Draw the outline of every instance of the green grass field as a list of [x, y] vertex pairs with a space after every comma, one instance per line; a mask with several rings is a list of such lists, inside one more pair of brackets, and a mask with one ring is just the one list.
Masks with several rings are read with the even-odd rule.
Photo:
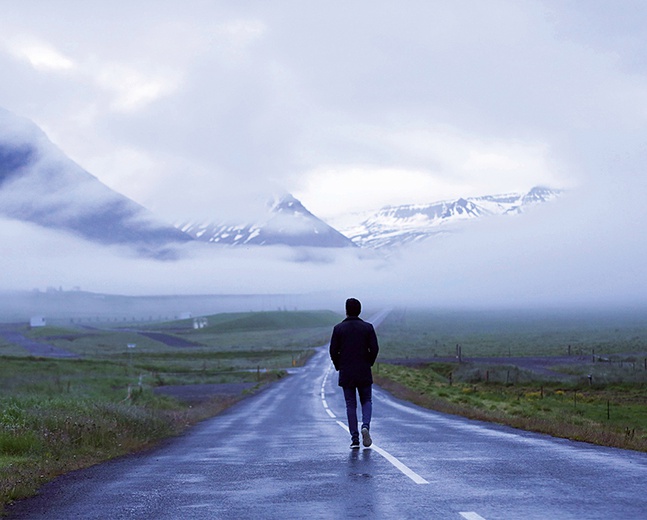
[[517, 311], [445, 311], [439, 310], [402, 309], [393, 311], [379, 329], [382, 346], [381, 358], [423, 358], [455, 356], [457, 344], [461, 345], [463, 355], [467, 357], [526, 356], [561, 356], [570, 353], [574, 355], [605, 354], [647, 352], [647, 311], [618, 309], [581, 311], [572, 310], [554, 311], [521, 310]]

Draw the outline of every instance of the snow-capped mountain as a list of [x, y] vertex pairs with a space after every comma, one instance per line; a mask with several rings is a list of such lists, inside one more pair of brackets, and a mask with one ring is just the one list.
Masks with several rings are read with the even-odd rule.
[[142, 206], [109, 188], [66, 156], [46, 136], [37, 126], [0, 108], [0, 217], [30, 222], [43, 227], [65, 231], [93, 242], [131, 246], [141, 254], [166, 259], [174, 254], [173, 245], [194, 241], [230, 245], [276, 245], [343, 248], [360, 246], [370, 248], [394, 247], [453, 230], [459, 223], [489, 216], [524, 212], [527, 207], [547, 202], [559, 196], [560, 191], [537, 187], [524, 194], [510, 194], [465, 198], [422, 205], [389, 206], [370, 213], [348, 215], [343, 219], [326, 223], [307, 210], [300, 201], [288, 194], [278, 197], [267, 206], [264, 217], [247, 223], [201, 222], [184, 222], [173, 226], [165, 224]]
[[139, 204], [109, 188], [66, 156], [61, 150], [57, 148], [35, 124], [0, 108], [0, 216], [33, 223], [43, 227], [65, 231], [90, 241], [112, 245], [125, 245], [133, 247], [141, 254], [162, 258], [171, 254], [168, 245], [190, 241], [191, 237], [172, 226], [161, 222], [149, 211]]
[[531, 206], [547, 202], [554, 199], [560, 195], [560, 191], [542, 187], [534, 187], [527, 193], [519, 194], [515, 193], [467, 198], [461, 198], [451, 201], [444, 201], [427, 204], [388, 206], [377, 211], [352, 215], [329, 222], [359, 246], [374, 248], [392, 247], [423, 240], [438, 234], [449, 232], [460, 223], [489, 216], [521, 213]]
[[260, 222], [242, 224], [220, 223], [209, 222], [205, 223], [186, 222], [177, 224], [178, 229], [201, 241], [213, 243], [232, 245], [278, 245], [320, 247], [355, 247], [354, 243], [338, 231], [315, 216], [304, 207], [301, 202], [291, 195], [286, 194], [268, 203], [266, 216]]

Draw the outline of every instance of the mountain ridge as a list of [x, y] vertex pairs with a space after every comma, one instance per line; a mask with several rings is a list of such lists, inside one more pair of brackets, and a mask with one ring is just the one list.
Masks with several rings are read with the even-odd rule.
[[46, 134], [34, 123], [0, 108], [0, 216], [23, 221], [71, 233], [89, 241], [106, 245], [124, 245], [134, 247], [138, 254], [160, 258], [172, 258], [178, 251], [173, 249], [175, 245], [195, 241], [235, 246], [240, 245], [285, 245], [295, 247], [356, 247], [353, 242], [307, 210], [302, 203], [289, 194], [283, 194], [268, 205], [265, 218], [254, 224], [185, 222], [177, 225], [165, 224], [146, 208], [108, 187], [69, 158], [47, 138]]
[[441, 234], [449, 232], [460, 223], [496, 215], [506, 215], [522, 213], [532, 206], [548, 202], [560, 196], [562, 191], [541, 186], [537, 186], [524, 193], [512, 193], [453, 199], [424, 204], [409, 204], [393, 206], [386, 206], [376, 211], [364, 212], [355, 215], [354, 219], [348, 216], [329, 222], [359, 246], [376, 249], [397, 247], [414, 242], [422, 241]]

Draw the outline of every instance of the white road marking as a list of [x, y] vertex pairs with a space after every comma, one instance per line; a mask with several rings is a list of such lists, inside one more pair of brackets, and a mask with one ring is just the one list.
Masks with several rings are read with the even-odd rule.
[[467, 520], [486, 520], [475, 512], [460, 512], [459, 514], [464, 518]]
[[[381, 455], [405, 475], [418, 484], [430, 484], [426, 480], [409, 468], [397, 458], [375, 444], [371, 444], [371, 449], [372, 449]], [[349, 434], [349, 429], [347, 425], [337, 419], [337, 424], [341, 427]]]
[[[401, 472], [412, 480], [417, 484], [429, 484], [429, 482], [416, 473], [395, 457], [383, 449], [374, 444], [372, 444], [371, 448], [381, 455]], [[329, 409], [325, 396], [325, 385], [330, 371], [330, 367], [324, 377], [322, 385], [322, 395], [321, 397], [323, 406], [327, 413], [334, 419], [335, 415]], [[337, 419], [336, 423], [347, 432], [349, 432], [348, 426]], [[478, 520], [477, 518], [468, 520]]]
[[381, 455], [404, 474], [412, 480], [417, 484], [429, 484], [429, 482], [409, 468], [399, 460], [381, 448], [374, 444], [371, 447]]

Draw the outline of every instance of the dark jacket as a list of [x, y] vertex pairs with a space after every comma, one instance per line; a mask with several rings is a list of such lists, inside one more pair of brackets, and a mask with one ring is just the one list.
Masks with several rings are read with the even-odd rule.
[[335, 368], [339, 373], [339, 386], [365, 386], [373, 383], [371, 368], [376, 360], [379, 349], [376, 334], [373, 325], [364, 321], [358, 317], [348, 317], [334, 327], [330, 343], [330, 356]]

